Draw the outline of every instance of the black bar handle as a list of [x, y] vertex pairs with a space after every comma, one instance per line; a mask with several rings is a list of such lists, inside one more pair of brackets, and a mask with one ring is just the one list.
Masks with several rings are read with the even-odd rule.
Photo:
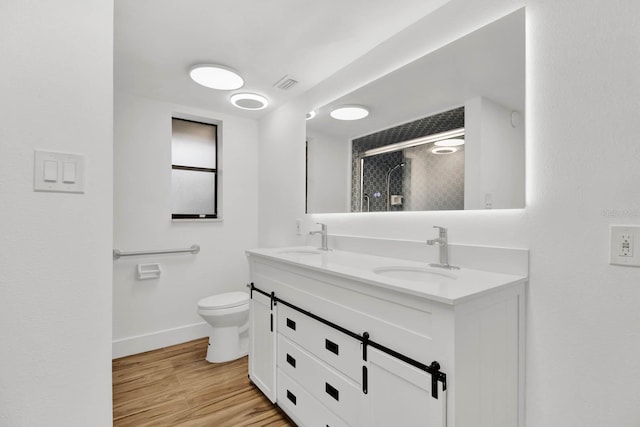
[[273, 332], [273, 313], [271, 313], [270, 316], [270, 331]]
[[362, 390], [364, 394], [368, 394], [368, 370], [367, 366], [362, 366]]
[[325, 389], [326, 393], [330, 395], [332, 397], [337, 401], [339, 401], [339, 390], [338, 390], [334, 387], [328, 383], [325, 383]]
[[296, 359], [289, 354], [287, 352], [286, 359], [287, 363], [291, 365], [294, 369], [296, 366]]
[[286, 322], [287, 327], [288, 327], [293, 330], [296, 330], [296, 322], [292, 320], [289, 317], [288, 319], [287, 317]]
[[362, 340], [363, 356], [363, 360], [366, 361], [367, 361], [367, 347], [369, 343], [369, 339], [370, 335], [368, 332], [364, 332], [362, 335]]
[[295, 406], [296, 404], [297, 399], [296, 397], [293, 393], [288, 390], [287, 391], [287, 397]]
[[[439, 378], [437, 374], [435, 372], [431, 374], [432, 397], [438, 399], [438, 382]], [[430, 366], [431, 370], [439, 371], [440, 369], [440, 365], [437, 361], [433, 361]]]
[[328, 339], [325, 339], [325, 349], [337, 355], [339, 354], [339, 345], [333, 342]]

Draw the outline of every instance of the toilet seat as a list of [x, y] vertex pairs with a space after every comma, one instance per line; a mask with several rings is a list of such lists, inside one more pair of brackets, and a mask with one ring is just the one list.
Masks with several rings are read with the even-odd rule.
[[249, 303], [249, 295], [244, 292], [230, 292], [211, 296], [201, 299], [198, 303], [198, 308], [206, 310], [231, 308], [243, 305]]

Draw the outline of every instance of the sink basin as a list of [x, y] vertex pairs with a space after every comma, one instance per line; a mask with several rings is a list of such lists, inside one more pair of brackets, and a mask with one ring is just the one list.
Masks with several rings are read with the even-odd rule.
[[324, 252], [323, 251], [310, 249], [290, 249], [292, 250], [287, 250], [279, 251], [278, 254], [287, 255], [320, 255]]
[[383, 267], [374, 268], [373, 272], [379, 275], [392, 278], [410, 281], [423, 282], [431, 280], [444, 278], [450, 280], [454, 280], [458, 277], [455, 274], [448, 271], [431, 268], [403, 266], [387, 266]]

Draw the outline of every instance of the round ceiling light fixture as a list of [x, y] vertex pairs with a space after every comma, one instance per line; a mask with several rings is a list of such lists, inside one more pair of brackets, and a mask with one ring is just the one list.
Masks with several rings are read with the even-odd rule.
[[250, 110], [260, 110], [265, 108], [269, 105], [267, 98], [261, 95], [256, 94], [252, 93], [238, 93], [231, 96], [231, 103], [235, 106], [241, 109]]
[[465, 141], [466, 140], [462, 139], [455, 138], [453, 139], [448, 139], [437, 141], [433, 144], [436, 146], [443, 147], [455, 147], [459, 146], [464, 145]]
[[344, 105], [337, 108], [330, 112], [330, 116], [335, 119], [348, 121], [355, 120], [363, 119], [369, 115], [369, 111], [366, 107], [359, 105]]
[[212, 89], [223, 90], [233, 90], [241, 88], [244, 84], [244, 80], [236, 70], [225, 66], [212, 64], [202, 64], [192, 67], [189, 73], [192, 80], [201, 85]]
[[450, 154], [454, 153], [458, 151], [458, 147], [443, 146], [445, 147], [436, 147], [432, 149], [431, 150], [432, 153], [437, 154]]
[[310, 120], [316, 117], [316, 112], [313, 110], [306, 114], [306, 120]]

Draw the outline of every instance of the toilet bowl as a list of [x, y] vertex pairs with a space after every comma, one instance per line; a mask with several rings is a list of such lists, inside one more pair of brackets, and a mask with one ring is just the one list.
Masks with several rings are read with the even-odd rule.
[[244, 356], [248, 353], [248, 330], [249, 308], [249, 295], [244, 292], [231, 292], [211, 296], [201, 299], [198, 303], [198, 313], [210, 326], [210, 333], [206, 361], [213, 363], [219, 363], [234, 360]]

